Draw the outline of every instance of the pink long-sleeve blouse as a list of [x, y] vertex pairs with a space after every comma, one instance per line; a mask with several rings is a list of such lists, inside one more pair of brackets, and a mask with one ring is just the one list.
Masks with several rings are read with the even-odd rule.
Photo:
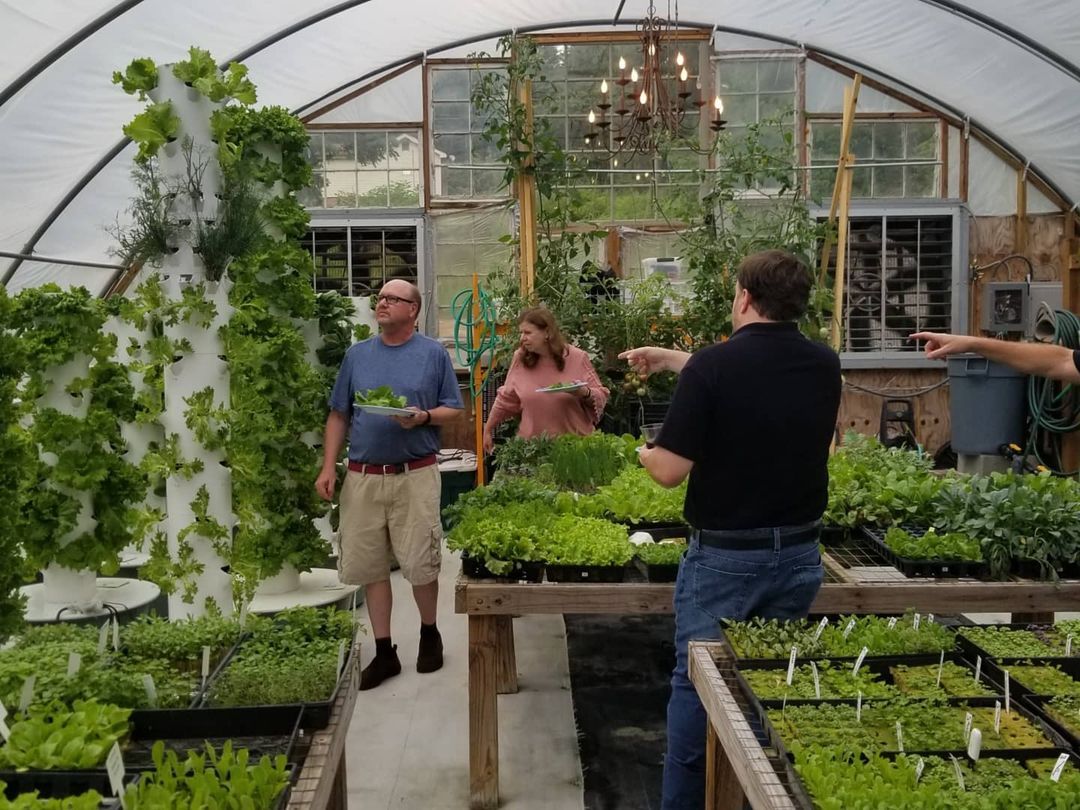
[[[517, 435], [523, 438], [531, 438], [545, 433], [552, 436], [568, 433], [587, 435], [592, 433], [604, 410], [610, 392], [601, 383], [586, 353], [576, 347], [568, 346], [563, 371], [558, 370], [552, 357], [541, 357], [533, 368], [527, 368], [521, 361], [522, 353], [520, 349], [515, 353], [505, 382], [499, 389], [488, 418], [491, 429], [507, 419], [520, 414], [521, 419]], [[538, 393], [537, 389], [563, 382], [578, 381], [587, 382], [592, 394], [591, 401], [579, 397], [578, 392], [562, 393]]]

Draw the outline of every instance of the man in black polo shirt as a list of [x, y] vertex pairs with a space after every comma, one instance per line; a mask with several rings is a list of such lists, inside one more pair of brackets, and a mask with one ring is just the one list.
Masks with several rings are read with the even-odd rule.
[[718, 638], [720, 619], [805, 617], [824, 577], [818, 546], [819, 522], [827, 502], [827, 458], [836, 423], [841, 389], [840, 363], [835, 351], [802, 337], [795, 322], [806, 310], [811, 284], [810, 272], [796, 257], [777, 249], [750, 255], [739, 265], [732, 317], [734, 333], [730, 339], [692, 354], [652, 347], [634, 349], [621, 355], [640, 373], [673, 370], [681, 375], [668, 413], [654, 447], [640, 451], [641, 462], [658, 484], [671, 488], [690, 476], [683, 514], [694, 530], [680, 568], [674, 597], [676, 661], [669, 705], [662, 810], [693, 810], [704, 806], [705, 712], [687, 675], [688, 641]]

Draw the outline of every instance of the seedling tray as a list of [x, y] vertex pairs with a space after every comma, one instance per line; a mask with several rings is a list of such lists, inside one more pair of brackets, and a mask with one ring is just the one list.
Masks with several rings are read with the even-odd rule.
[[[5, 783], [4, 795], [10, 800], [14, 800], [19, 794], [37, 791], [40, 798], [60, 798], [79, 795], [94, 790], [106, 798], [101, 807], [119, 806], [118, 802], [112, 799], [112, 790], [107, 773], [103, 768], [81, 771], [0, 771], [0, 780]], [[125, 784], [129, 784], [137, 780], [137, 774], [131, 773], [125, 776]]]
[[851, 530], [846, 527], [828, 524], [829, 525], [822, 525], [819, 539], [821, 544], [827, 547], [844, 545], [848, 543], [850, 539]]
[[645, 522], [634, 523], [614, 520], [627, 526], [628, 533], [632, 534], [641, 531], [649, 533], [655, 541], [680, 538], [684, 539], [688, 538], [692, 530], [687, 524], [666, 522]]
[[498, 581], [539, 583], [543, 580], [545, 566], [543, 562], [514, 560], [511, 573], [502, 575], [493, 573], [481, 561], [464, 553], [461, 558], [462, 566], [462, 572], [469, 577], [479, 579], [493, 579]]
[[676, 581], [679, 569], [679, 564], [669, 565], [649, 564], [635, 557], [635, 564], [649, 582], [662, 582], [667, 583]]
[[[893, 656], [867, 657], [859, 670], [880, 674], [883, 683], [895, 686], [896, 682], [891, 668], [897, 666], [937, 666], [940, 661], [940, 653], [930, 661], [921, 660], [926, 656]], [[761, 698], [744, 675], [746, 670], [768, 670], [787, 673], [788, 661], [771, 660], [762, 664], [749, 665], [741, 664], [735, 669], [735, 676], [742, 691], [752, 705], [765, 704], [769, 707], [783, 705], [783, 698]], [[788, 706], [816, 704], [843, 704], [851, 702], [857, 698], [824, 697], [820, 699], [812, 698], [787, 698]], [[1001, 683], [984, 662], [979, 682], [998, 696], [1004, 695]], [[968, 669], [974, 681], [974, 665], [960, 654], [955, 652], [946, 654], [945, 661]], [[864, 701], [878, 703], [892, 699], [917, 700], [923, 698], [901, 694], [895, 698], [881, 697], [864, 697]], [[854, 659], [829, 658], [824, 660], [853, 667]], [[984, 699], [988, 696], [973, 696], [955, 696], [949, 699], [971, 700]]]
[[[970, 660], [975, 660], [977, 656], [982, 656], [984, 663], [989, 659], [1005, 667], [1014, 664], [1037, 660], [1047, 663], [1063, 665], [1068, 662], [1075, 662], [1080, 663], [1080, 635], [1073, 639], [1073, 656], [1048, 654], [1035, 656], [1031, 655], [1008, 656], [996, 657], [960, 632], [963, 627], [958, 627], [956, 635], [959, 648]], [[1053, 624], [1031, 624], [1013, 623], [1015, 624], [981, 625], [975, 626], [1007, 628], [1014, 630], [1025, 630], [1037, 632], [1054, 628]]]
[[[1070, 658], [1052, 657], [1050, 658], [1030, 658], [1014, 660], [1009, 659], [1009, 663], [1003, 664], [999, 661], [984, 658], [983, 671], [987, 673], [998, 683], [1004, 683], [1004, 671], [1020, 665], [1031, 666], [1049, 666], [1056, 667], [1076, 681], [1080, 682], [1080, 658]], [[1014, 674], [1010, 679], [1010, 692], [1013, 697], [1025, 698], [1030, 697], [1051, 698], [1057, 695], [1036, 692], [1023, 684]]]
[[[862, 531], [867, 538], [888, 561], [908, 578], [928, 577], [933, 578], [987, 578], [989, 574], [989, 565], [984, 561], [956, 560], [927, 560], [902, 557], [892, 550], [884, 541], [886, 528], [871, 526], [863, 526]], [[926, 532], [923, 528], [904, 525], [902, 528], [916, 536], [921, 536]]]
[[222, 677], [232, 656], [240, 650], [242, 645], [237, 645], [229, 659], [220, 667], [215, 678], [208, 682], [198, 713], [230, 711], [236, 713], [232, 717], [237, 724], [234, 728], [246, 729], [251, 728], [260, 728], [258, 717], [262, 715], [274, 715], [277, 728], [300, 711], [300, 728], [314, 730], [325, 729], [329, 722], [333, 706], [343, 686], [349, 682], [356, 648], [356, 634], [347, 648], [345, 660], [334, 688], [329, 697], [323, 701], [288, 704], [272, 704], [241, 706], [210, 706], [209, 703], [216, 680]]
[[626, 572], [625, 566], [584, 566], [558, 565], [549, 563], [545, 566], [548, 582], [559, 583], [616, 583], [624, 581]]
[[1047, 696], [1040, 696], [1028, 695], [1021, 700], [1027, 706], [1048, 725], [1065, 739], [1074, 754], [1080, 754], [1080, 735], [1056, 719], [1047, 708], [1047, 704], [1054, 698]]

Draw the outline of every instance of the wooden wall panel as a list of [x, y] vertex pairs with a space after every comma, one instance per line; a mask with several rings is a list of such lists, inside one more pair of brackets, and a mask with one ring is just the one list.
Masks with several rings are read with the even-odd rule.
[[851, 431], [875, 436], [879, 434], [883, 401], [882, 397], [853, 388], [854, 385], [888, 394], [892, 398], [901, 399], [910, 396], [913, 405], [916, 439], [927, 452], [934, 454], [950, 439], [951, 431], [949, 415], [949, 387], [945, 385], [920, 395], [912, 394], [946, 379], [944, 366], [940, 369], [896, 370], [847, 370], [844, 374], [845, 383], [838, 420], [838, 427], [841, 434]]

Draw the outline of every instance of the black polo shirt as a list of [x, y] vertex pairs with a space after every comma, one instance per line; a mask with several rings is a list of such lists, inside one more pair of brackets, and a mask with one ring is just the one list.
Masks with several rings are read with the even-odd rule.
[[793, 322], [748, 323], [727, 341], [697, 351], [684, 367], [656, 444], [693, 462], [683, 514], [695, 528], [723, 530], [798, 525], [819, 519], [827, 504], [827, 459], [836, 424], [841, 390], [840, 362], [835, 352], [804, 337]]

